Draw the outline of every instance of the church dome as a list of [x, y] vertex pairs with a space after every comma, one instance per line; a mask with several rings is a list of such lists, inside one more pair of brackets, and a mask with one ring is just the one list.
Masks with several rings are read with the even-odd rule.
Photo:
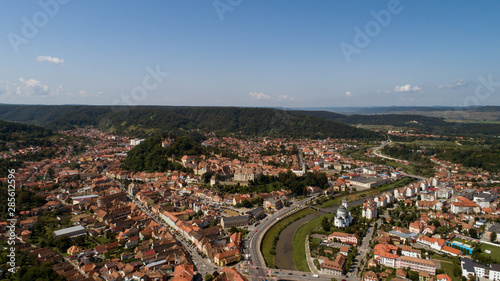
[[337, 216], [346, 217], [347, 215], [347, 210], [345, 206], [343, 205], [342, 205], [338, 208], [337, 212]]

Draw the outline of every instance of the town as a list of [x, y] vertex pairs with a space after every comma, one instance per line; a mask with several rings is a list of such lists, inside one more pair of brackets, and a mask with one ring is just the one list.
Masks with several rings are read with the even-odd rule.
[[[497, 195], [500, 187], [497, 175], [482, 171], [475, 173], [459, 165], [432, 158], [436, 165], [432, 178], [410, 174], [401, 166], [387, 166], [374, 160], [386, 157], [376, 150], [367, 150], [362, 160], [351, 157], [350, 152], [361, 145], [356, 139], [307, 139], [218, 137], [207, 135], [201, 146], [212, 150], [206, 155], [172, 155], [169, 159], [183, 167], [165, 172], [134, 172], [123, 169], [123, 164], [129, 152], [147, 140], [114, 135], [91, 128], [81, 128], [59, 132], [69, 139], [77, 140], [74, 145], [51, 148], [36, 146], [7, 153], [2, 157], [14, 157], [36, 151], [53, 151], [58, 154], [51, 158], [25, 162], [15, 173], [19, 193], [31, 200], [19, 198], [18, 202], [31, 202], [18, 214], [15, 249], [47, 265], [68, 280], [260, 280], [264, 279], [295, 280], [359, 280], [370, 281], [389, 280], [436, 281], [500, 279], [500, 246], [497, 242], [500, 220]], [[288, 245], [294, 249], [289, 268], [276, 267], [280, 255]], [[281, 235], [299, 219], [307, 220], [289, 241], [281, 241]], [[161, 138], [161, 149], [175, 145], [176, 137], [170, 135]], [[8, 237], [8, 220], [1, 220], [4, 242]], [[403, 165], [410, 164], [405, 160], [396, 160]]]

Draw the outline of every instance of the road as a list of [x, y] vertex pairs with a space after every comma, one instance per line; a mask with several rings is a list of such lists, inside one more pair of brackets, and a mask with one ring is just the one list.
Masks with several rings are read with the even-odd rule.
[[251, 276], [251, 280], [259, 280], [266, 279], [266, 273], [270, 270], [277, 275], [286, 275], [288, 279], [296, 280], [301, 279], [305, 276], [312, 279], [312, 274], [298, 271], [286, 271], [274, 269], [268, 269], [266, 266], [264, 259], [260, 250], [262, 240], [266, 232], [277, 222], [284, 217], [286, 217], [305, 208], [315, 197], [311, 197], [294, 203], [290, 206], [286, 207], [267, 217], [260, 223], [256, 230], [252, 231], [246, 238], [244, 241], [244, 254], [250, 254], [251, 265], [250, 263], [249, 272]]
[[[282, 209], [264, 219], [243, 241], [243, 254], [249, 255], [248, 265], [251, 280], [263, 280], [272, 279], [277, 276], [282, 279], [297, 280], [313, 280], [330, 281], [333, 275], [319, 275], [317, 278], [313, 273], [297, 271], [267, 268], [264, 259], [260, 250], [262, 240], [266, 232], [279, 220], [303, 209], [317, 197], [314, 196], [295, 202], [290, 206]], [[220, 269], [201, 256], [200, 256], [196, 248], [181, 235], [175, 233], [163, 220], [158, 217], [133, 197], [129, 195], [127, 191], [120, 182], [115, 181], [133, 202], [147, 215], [158, 223], [167, 227], [175, 237], [189, 253], [197, 271], [203, 276], [208, 273], [212, 273]], [[360, 259], [361, 253], [366, 254], [373, 227], [371, 227], [369, 232], [363, 240], [351, 271], [347, 273], [346, 280], [357, 280], [354, 273], [355, 269], [360, 265]], [[380, 157], [395, 160], [400, 160], [391, 157], [385, 156], [378, 151], [388, 145], [388, 142], [382, 142], [382, 145], [373, 149], [373, 153]], [[364, 198], [350, 203], [350, 206], [360, 204], [368, 198]], [[304, 170], [306, 164], [303, 161], [300, 148], [299, 149], [299, 159]], [[407, 176], [422, 179], [427, 178], [408, 174], [402, 174]], [[322, 211], [334, 211], [335, 207]]]
[[391, 142], [383, 141], [379, 147], [370, 148], [373, 149], [373, 154], [374, 154], [379, 157], [383, 158], [398, 161], [402, 161], [399, 159], [393, 158], [385, 155], [381, 153], [380, 154], [380, 149], [384, 148], [384, 147], [389, 145], [390, 143]]
[[[390, 142], [383, 141], [379, 147], [370, 148], [373, 150], [373, 154], [379, 157], [395, 161], [403, 161], [403, 160], [390, 157], [385, 155], [380, 152], [380, 148], [381, 149], [390, 144]], [[416, 175], [405, 173], [401, 173], [401, 175], [410, 177], [422, 180], [424, 180], [428, 179], [428, 178]]]
[[127, 195], [129, 199], [133, 202], [149, 217], [159, 224], [164, 226], [168, 228], [170, 232], [174, 237], [184, 248], [189, 254], [197, 272], [203, 276], [204, 276], [208, 273], [212, 273], [219, 270], [219, 268], [202, 257], [198, 252], [196, 247], [182, 235], [176, 233], [176, 231], [174, 230], [159, 217], [151, 212], [150, 210], [135, 198], [129, 194], [120, 182], [115, 180], [115, 181], [120, 187]]
[[[251, 280], [259, 280], [270, 279], [274, 276], [284, 279], [295, 280], [313, 280], [330, 281], [332, 277], [341, 277], [348, 280], [357, 280], [354, 273], [355, 268], [352, 269], [352, 273], [349, 273], [345, 276], [336, 276], [323, 274], [319, 274], [318, 277], [314, 277], [315, 274], [308, 272], [303, 272], [299, 271], [267, 268], [264, 259], [260, 250], [262, 240], [266, 232], [276, 223], [284, 217], [288, 216], [303, 209], [317, 197], [311, 197], [300, 201], [296, 202], [289, 207], [284, 208], [274, 214], [269, 216], [261, 222], [258, 228], [254, 231], [250, 233], [244, 241], [244, 254], [250, 254], [251, 265], [249, 263], [249, 272]], [[356, 257], [354, 265], [359, 267], [359, 257]], [[363, 200], [358, 200], [358, 204], [362, 203]], [[270, 272], [271, 276], [266, 275]], [[365, 245], [369, 245], [367, 241]]]

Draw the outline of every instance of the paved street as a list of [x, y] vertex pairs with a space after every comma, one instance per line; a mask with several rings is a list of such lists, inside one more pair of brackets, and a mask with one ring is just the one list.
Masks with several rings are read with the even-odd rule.
[[120, 187], [123, 191], [127, 193], [128, 198], [132, 201], [148, 216], [154, 220], [159, 224], [164, 226], [171, 230], [169, 231], [190, 255], [196, 271], [204, 277], [206, 273], [212, 273], [220, 268], [212, 264], [206, 259], [203, 258], [198, 252], [195, 246], [185, 239], [182, 235], [176, 234], [174, 230], [160, 218], [151, 212], [147, 207], [143, 205], [135, 198], [130, 195], [120, 182], [115, 181]]

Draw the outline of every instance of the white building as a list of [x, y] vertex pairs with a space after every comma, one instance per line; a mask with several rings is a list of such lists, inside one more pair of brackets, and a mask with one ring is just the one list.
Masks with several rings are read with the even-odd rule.
[[374, 219], [378, 217], [378, 212], [377, 203], [373, 200], [369, 200], [363, 204], [362, 211], [362, 216], [367, 219], [370, 220]]
[[347, 203], [347, 199], [345, 197], [342, 201], [342, 205], [338, 207], [337, 213], [334, 220], [334, 225], [337, 227], [345, 227], [349, 226], [352, 221], [352, 217], [351, 212], [348, 212], [347, 207], [348, 207]]
[[130, 140], [130, 145], [133, 146], [139, 145], [139, 144], [145, 140], [146, 139], [141, 139], [135, 138]]
[[462, 275], [468, 279], [469, 275], [496, 281], [500, 280], [500, 264], [496, 264], [486, 265], [475, 263], [470, 259], [466, 258], [463, 258], [461, 263], [462, 269]]

